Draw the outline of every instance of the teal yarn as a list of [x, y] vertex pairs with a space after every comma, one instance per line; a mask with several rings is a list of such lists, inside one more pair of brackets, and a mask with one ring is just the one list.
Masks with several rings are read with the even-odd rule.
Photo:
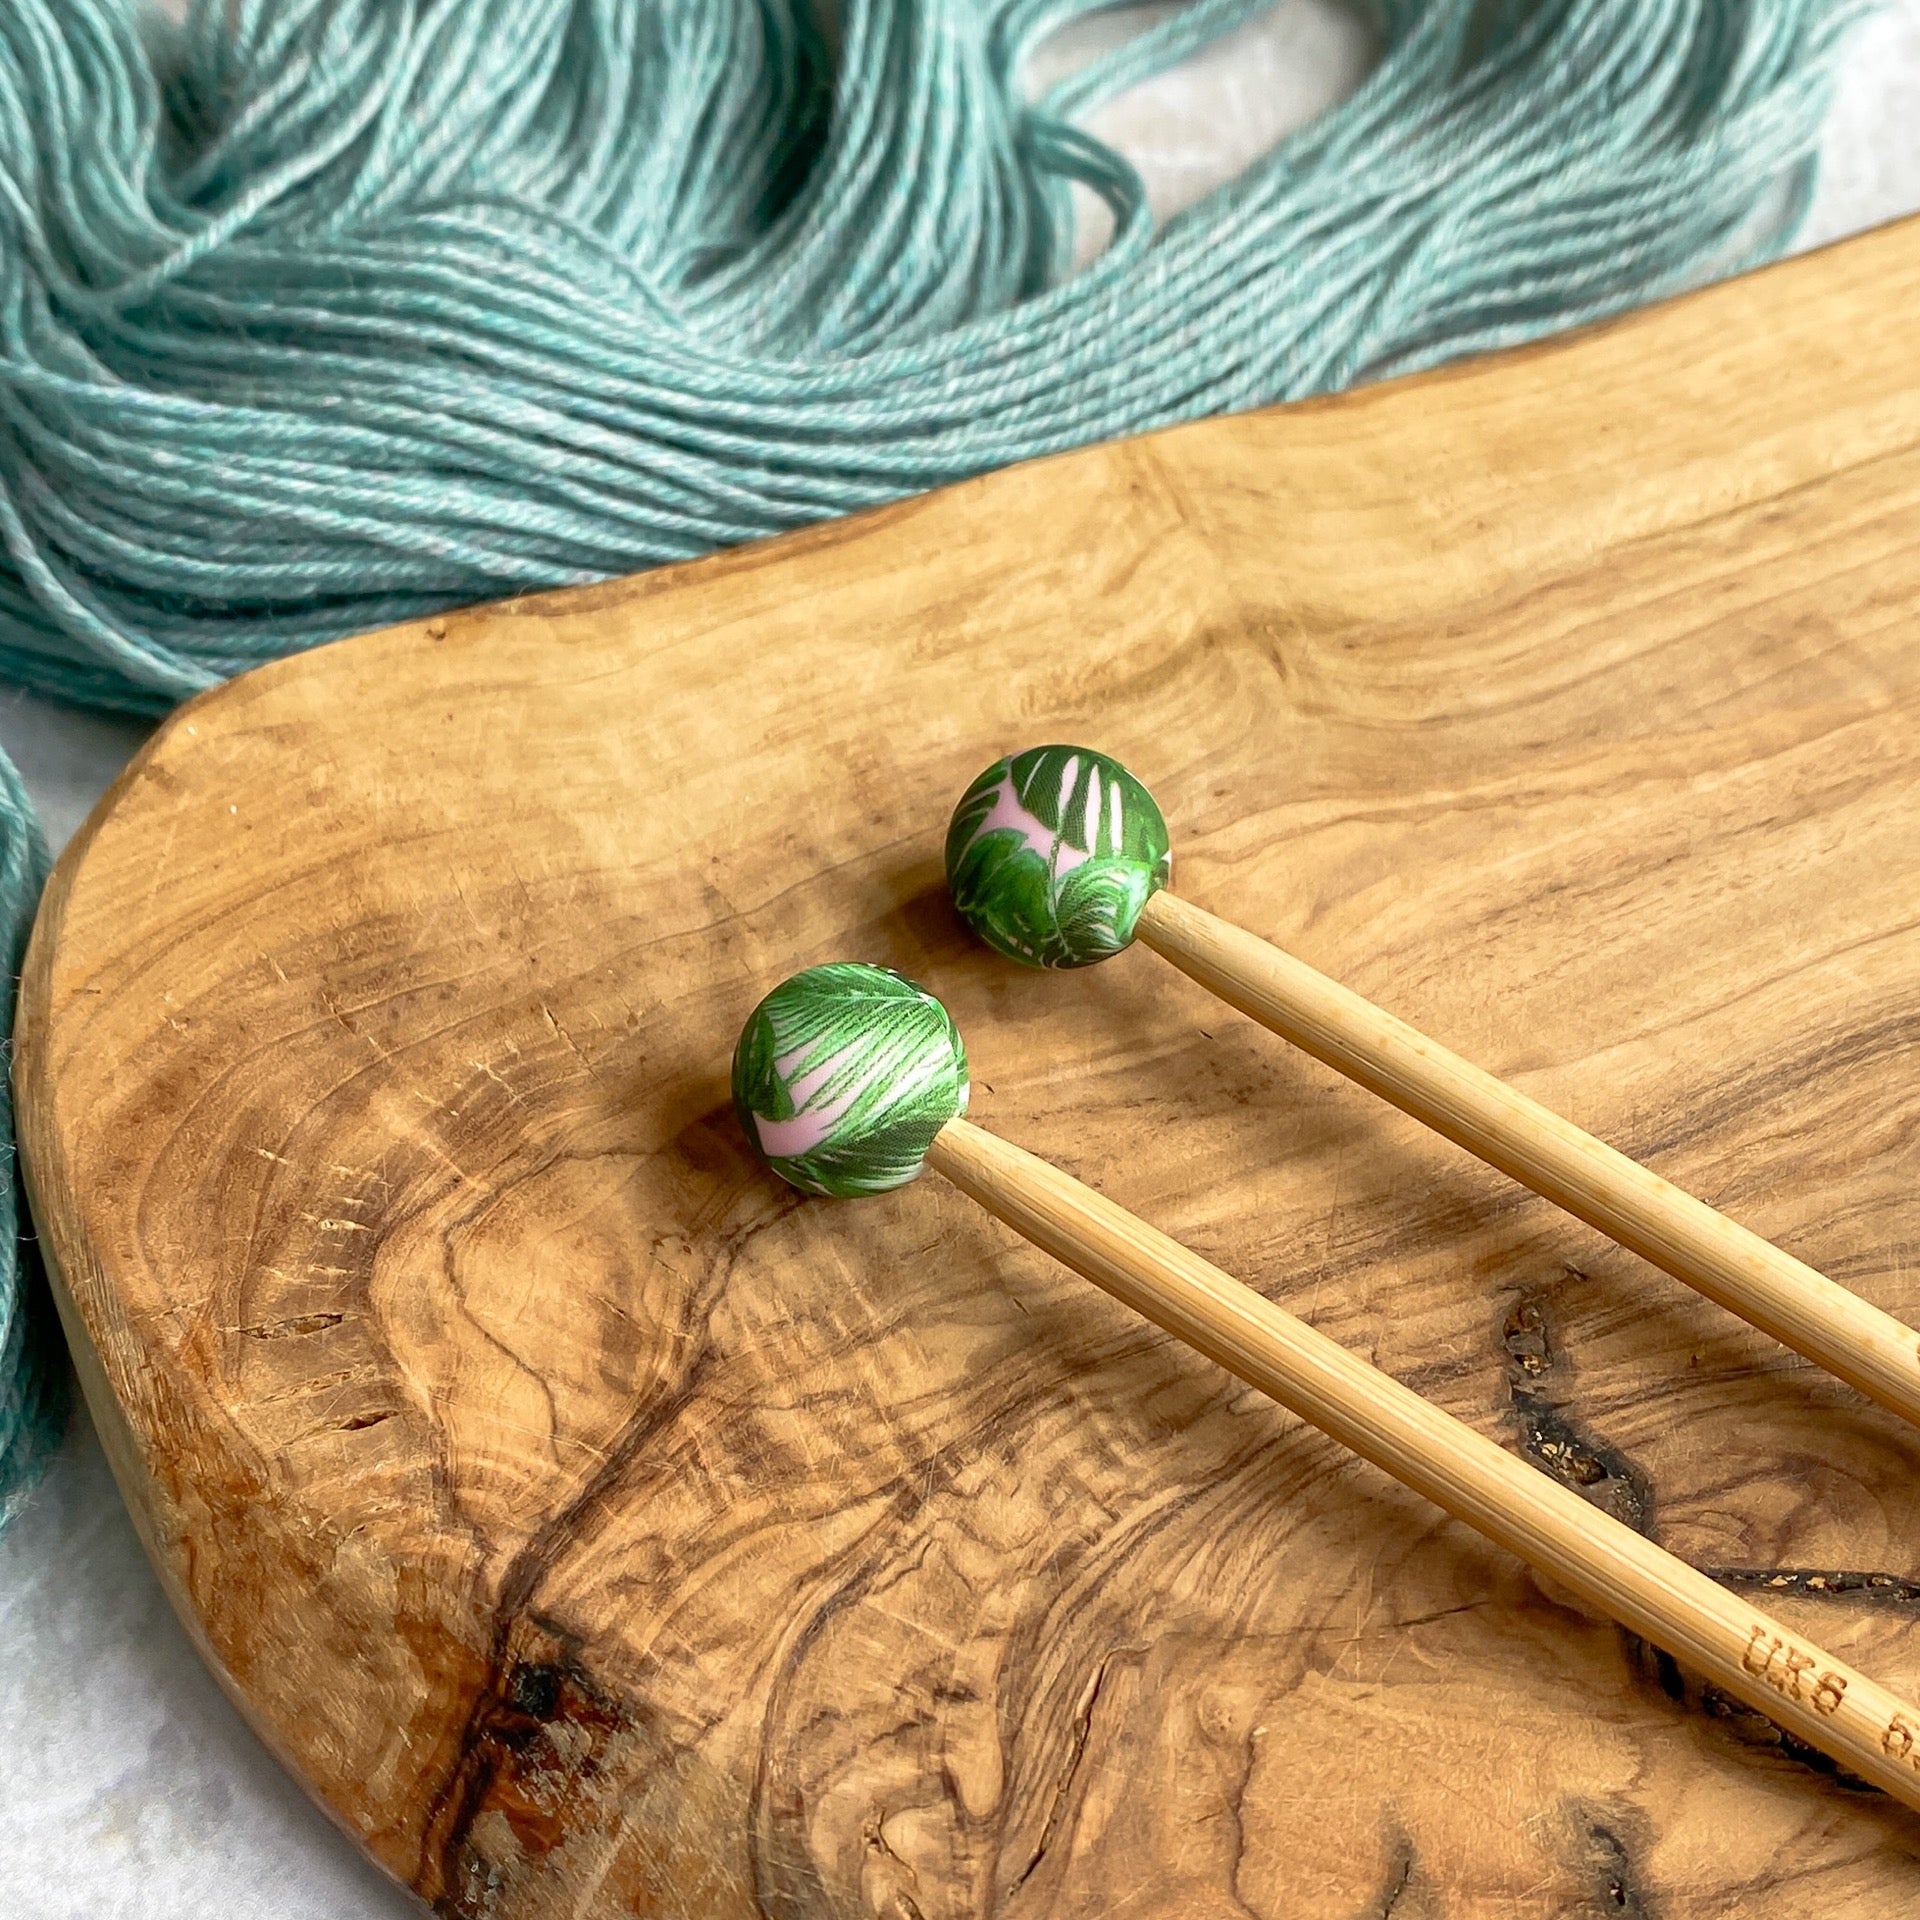
[[[5, 1257], [0, 1269], [0, 1528], [11, 1520], [59, 1437], [68, 1381], [59, 1361], [57, 1335], [36, 1267], [21, 1237], [26, 1215], [15, 1150], [11, 1085], [13, 994], [0, 997], [0, 1253]], [[45, 843], [18, 773], [0, 754], [0, 938], [11, 975], [18, 977], [39, 896], [50, 865]]]
[[[1092, 106], [1262, 11], [1268, 0], [1195, 0], [1038, 99], [1022, 91], [1022, 63], [1044, 36], [1106, 0], [844, 0], [831, 42], [811, 0], [196, 0], [178, 28], [137, 0], [3, 0], [0, 25], [0, 677], [67, 699], [149, 714], [246, 667], [340, 635], [474, 601], [645, 568], [889, 500], [1018, 460], [1210, 413], [1320, 392], [1581, 322], [1778, 250], [1804, 213], [1836, 50], [1858, 0], [1375, 0], [1379, 63], [1357, 93], [1157, 233], [1135, 169], [1080, 124]], [[6, 803], [3, 921], [17, 927], [35, 888], [18, 799]], [[1075, 182], [1110, 207], [1115, 237], [1092, 266], [1071, 271]], [[0, 1409], [0, 1460], [16, 1458], [25, 1399]], [[18, 1325], [18, 1274], [0, 1292]]]
[[[1775, 249], [1804, 207], [1834, 49], [1858, 5], [1824, 0], [1381, 0], [1379, 66], [1356, 94], [1154, 237], [1136, 171], [1072, 117], [1266, 6], [1268, 0], [1201, 0], [1032, 103], [1018, 71], [1038, 40], [1101, 0], [847, 0], [837, 60], [816, 29], [814, 0], [200, 0], [178, 32], [131, 0], [8, 0], [0, 15], [0, 675], [55, 694], [148, 711], [294, 648], [453, 605], [675, 561], [1086, 442], [1335, 387], [1584, 320]], [[1089, 270], [1068, 274], [1075, 180], [1112, 207], [1116, 239]]]

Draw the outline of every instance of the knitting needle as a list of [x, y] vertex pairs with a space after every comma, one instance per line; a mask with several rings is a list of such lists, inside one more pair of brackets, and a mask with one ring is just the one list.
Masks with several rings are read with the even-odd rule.
[[1165, 822], [1147, 790], [1115, 761], [1086, 749], [1054, 746], [1008, 756], [977, 778], [954, 812], [945, 860], [956, 906], [989, 945], [1026, 964], [1053, 968], [1093, 964], [1139, 940], [1223, 1000], [1914, 1423], [1920, 1424], [1920, 1336], [1898, 1320], [1293, 956], [1166, 890], [1172, 857]]
[[782, 984], [754, 1010], [734, 1056], [733, 1097], [743, 1128], [760, 1158], [802, 1191], [852, 1196], [904, 1185], [928, 1165], [1036, 1246], [1775, 1722], [1913, 1808], [1920, 1808], [1920, 1710], [1907, 1703], [1064, 1172], [963, 1119], [969, 1085], [963, 1042], [941, 1003], [895, 973], [846, 964], [811, 969]]

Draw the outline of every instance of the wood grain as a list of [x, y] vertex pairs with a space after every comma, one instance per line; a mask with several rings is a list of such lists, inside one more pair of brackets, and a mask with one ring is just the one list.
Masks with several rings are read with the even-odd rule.
[[727, 1052], [747, 1008], [784, 972], [839, 955], [891, 963], [940, 991], [969, 1037], [981, 1119], [1052, 1158], [1909, 1699], [1920, 1689], [1920, 1450], [1894, 1418], [1136, 954], [1077, 977], [1028, 976], [975, 949], [942, 900], [939, 838], [965, 780], [1010, 745], [1081, 738], [1138, 769], [1175, 823], [1181, 890], [1381, 1002], [1903, 1319], [1920, 1324], [1919, 1108], [1920, 230], [1903, 226], [1554, 347], [1317, 404], [1087, 452], [700, 566], [376, 635], [262, 671], [183, 710], [132, 768], [61, 866], [31, 953], [18, 1077], [29, 1180], [97, 1417], [181, 1613], [252, 1722], [369, 1854], [447, 1915], [1269, 1919], [1890, 1914], [1920, 1893], [1920, 1825], [1879, 1794], [1816, 1770], [1773, 1730], [999, 1231], [936, 1181], [856, 1206], [803, 1203], [754, 1170], [724, 1105]]

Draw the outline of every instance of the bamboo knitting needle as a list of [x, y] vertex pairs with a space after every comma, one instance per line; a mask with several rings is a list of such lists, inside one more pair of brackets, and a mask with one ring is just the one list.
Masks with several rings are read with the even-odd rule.
[[1920, 1424], [1920, 1335], [1890, 1315], [1279, 948], [1166, 891], [1171, 852], [1165, 822], [1147, 790], [1116, 762], [1085, 749], [1045, 746], [1007, 758], [980, 775], [956, 809], [945, 848], [949, 880], [959, 911], [992, 947], [1028, 965], [1074, 968], [1112, 956], [1137, 938], [1221, 999], [1916, 1424]]
[[852, 1197], [906, 1184], [928, 1165], [1024, 1237], [1186, 1343], [1863, 1778], [1920, 1809], [1920, 1712], [1182, 1246], [1046, 1162], [965, 1121], [968, 1064], [960, 1037], [940, 1003], [900, 976], [869, 967], [836, 964], [799, 974], [766, 997], [747, 1024], [734, 1058], [734, 1103], [750, 1143], [777, 1173], [804, 1191]]

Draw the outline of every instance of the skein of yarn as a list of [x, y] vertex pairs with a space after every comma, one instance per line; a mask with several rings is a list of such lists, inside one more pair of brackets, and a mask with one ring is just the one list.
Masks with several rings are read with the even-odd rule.
[[[1865, 0], [1374, 0], [1380, 59], [1360, 90], [1156, 234], [1134, 168], [1079, 124], [1091, 107], [1271, 6], [1273, 0], [1189, 0], [1040, 98], [1023, 91], [1027, 57], [1050, 32], [1112, 0], [845, 0], [831, 36], [811, 0], [195, 0], [179, 26], [141, 0], [5, 0], [0, 47], [0, 677], [70, 701], [150, 713], [251, 665], [331, 638], [464, 603], [633, 571], [931, 488], [1006, 463], [1197, 416], [1320, 392], [1593, 318], [1779, 250], [1804, 212], [1836, 48]], [[58, 1415], [16, 1252], [16, 1197], [0, 1200], [0, 1517], [44, 1454]], [[46, 866], [23, 789], [0, 761], [0, 929], [15, 963]], [[1072, 268], [1076, 182], [1112, 210], [1113, 240], [1090, 266]]]

